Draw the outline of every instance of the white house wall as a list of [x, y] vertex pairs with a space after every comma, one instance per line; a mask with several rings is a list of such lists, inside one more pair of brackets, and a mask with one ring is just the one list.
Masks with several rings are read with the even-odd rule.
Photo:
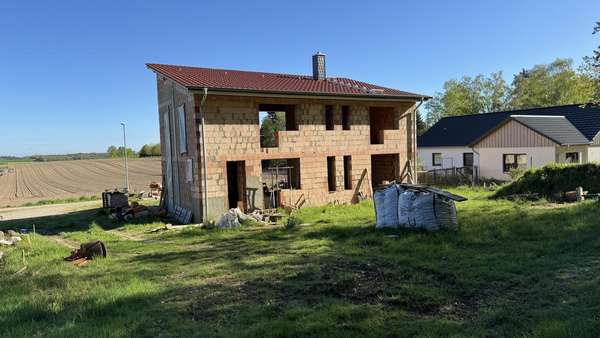
[[591, 162], [600, 162], [600, 146], [589, 146], [588, 151], [588, 161]]
[[[463, 161], [463, 153], [473, 153], [472, 149], [468, 147], [418, 147], [419, 164], [424, 170], [428, 170], [445, 168], [460, 167], [464, 166]], [[434, 167], [432, 163], [432, 153], [441, 153], [443, 161], [442, 160], [443, 165]], [[477, 164], [477, 160], [475, 152], [474, 154], [474, 160], [476, 166]]]
[[503, 154], [526, 154], [528, 158], [528, 168], [537, 168], [556, 161], [556, 148], [552, 146], [553, 147], [517, 147], [495, 148], [474, 148], [479, 154], [480, 177], [491, 178], [499, 180], [510, 180], [510, 175], [503, 172]]
[[579, 157], [580, 163], [588, 163], [589, 159], [588, 148], [590, 147], [587, 145], [577, 145], [573, 146], [561, 146], [556, 148], [556, 155], [557, 153], [556, 161], [559, 163], [566, 163], [566, 153], [573, 152], [579, 152]]

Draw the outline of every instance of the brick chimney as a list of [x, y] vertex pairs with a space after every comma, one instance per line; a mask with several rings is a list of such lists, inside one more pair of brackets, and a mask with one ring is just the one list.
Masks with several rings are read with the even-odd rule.
[[316, 80], [324, 80], [326, 77], [326, 75], [325, 54], [318, 52], [312, 56], [313, 74], [313, 79]]

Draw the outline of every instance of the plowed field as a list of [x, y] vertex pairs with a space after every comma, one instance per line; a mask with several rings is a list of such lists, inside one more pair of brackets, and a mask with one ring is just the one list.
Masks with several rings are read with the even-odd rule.
[[[42, 200], [61, 199], [84, 196], [98, 195], [106, 189], [123, 188], [125, 184], [124, 163], [122, 159], [102, 159], [98, 160], [85, 160], [23, 163], [10, 164], [9, 167], [15, 168], [14, 172], [1, 174], [0, 179], [0, 206], [17, 205]], [[131, 191], [148, 191], [148, 185], [154, 181], [161, 182], [161, 171], [160, 158], [153, 158], [149, 159], [129, 159], [129, 179]]]

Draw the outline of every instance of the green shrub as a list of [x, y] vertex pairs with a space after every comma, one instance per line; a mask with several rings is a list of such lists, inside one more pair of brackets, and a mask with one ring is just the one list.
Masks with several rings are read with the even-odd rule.
[[509, 173], [512, 182], [513, 181], [518, 180], [519, 178], [523, 176], [526, 171], [526, 169], [512, 169]]
[[600, 163], [590, 163], [586, 164], [550, 164], [538, 169], [532, 169], [525, 171], [521, 177], [497, 190], [494, 196], [498, 198], [518, 194], [535, 194], [551, 199], [560, 198], [564, 192], [575, 190], [576, 187], [580, 186], [591, 192], [600, 192]]
[[296, 216], [292, 215], [290, 215], [287, 219], [285, 223], [285, 227], [286, 229], [290, 229], [293, 228], [302, 223], [300, 219]]

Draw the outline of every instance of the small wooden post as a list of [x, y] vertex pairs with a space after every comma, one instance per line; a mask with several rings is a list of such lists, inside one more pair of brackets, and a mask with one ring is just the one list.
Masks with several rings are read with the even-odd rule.
[[577, 187], [576, 190], [577, 202], [580, 202], [585, 200], [584, 192], [582, 187]]

